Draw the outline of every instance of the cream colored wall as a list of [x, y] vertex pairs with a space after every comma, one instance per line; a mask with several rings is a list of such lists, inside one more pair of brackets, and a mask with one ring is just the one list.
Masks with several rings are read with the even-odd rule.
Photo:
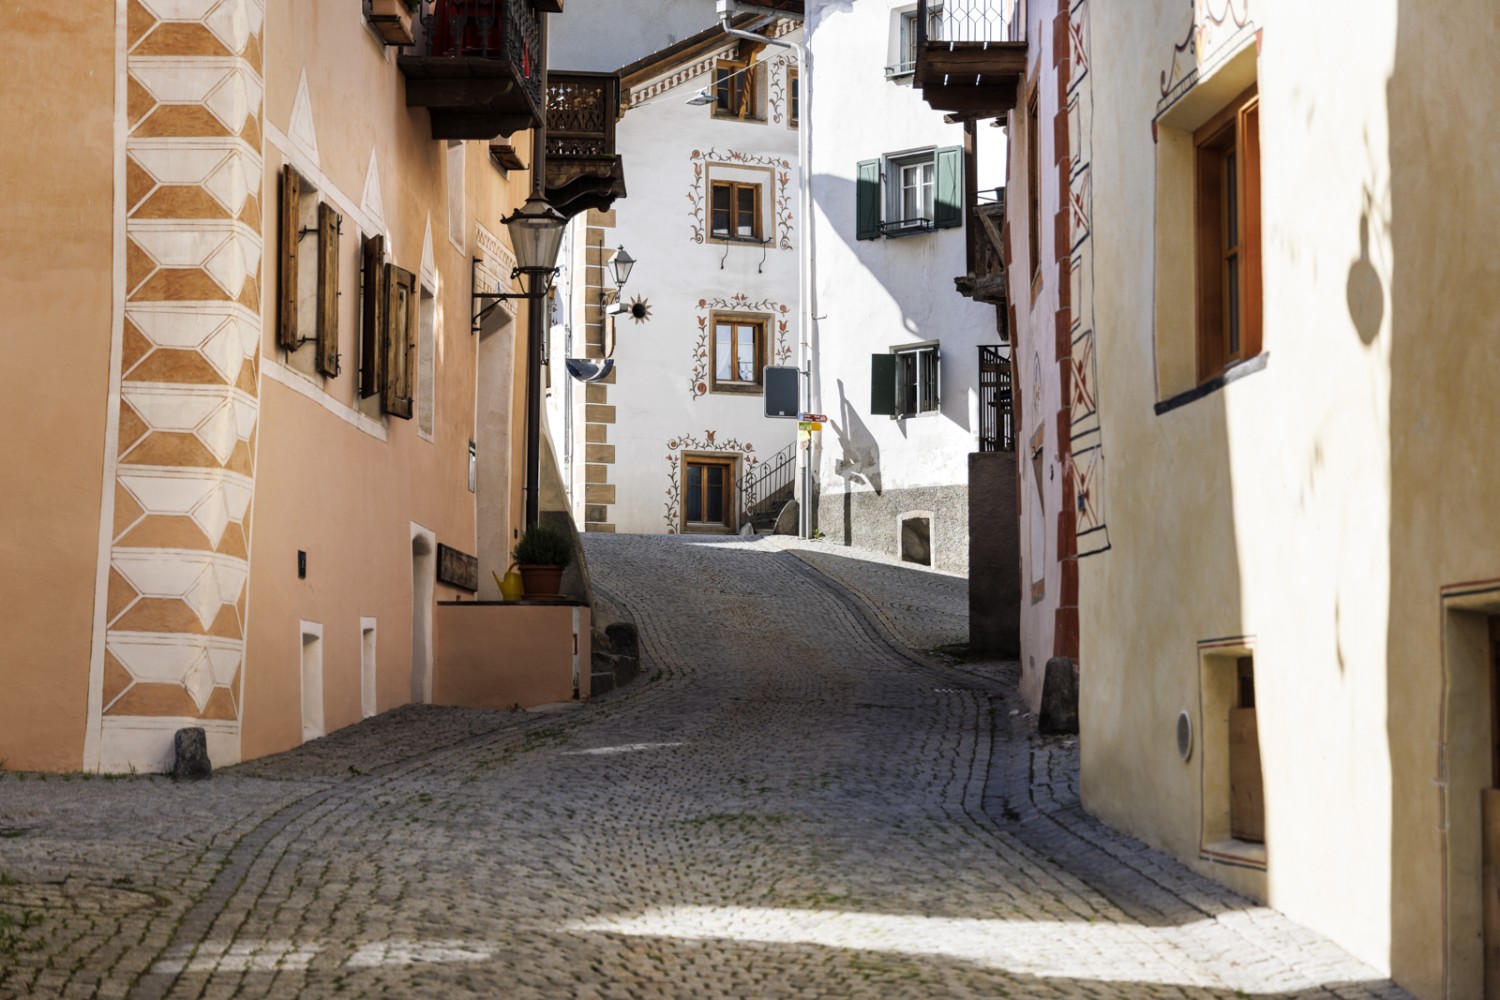
[[[244, 748], [246, 758], [285, 749], [301, 742], [299, 622], [312, 621], [323, 625], [325, 733], [360, 719], [360, 617], [377, 618], [377, 706], [382, 711], [411, 699], [413, 524], [434, 533], [436, 541], [476, 555], [476, 495], [468, 489], [468, 441], [475, 433], [477, 339], [470, 334], [470, 254], [476, 254], [475, 222], [499, 232], [499, 218], [526, 196], [526, 174], [503, 175], [490, 164], [484, 142], [466, 147], [464, 247], [449, 239], [446, 143], [432, 139], [427, 113], [404, 108], [404, 83], [391, 51], [380, 45], [356, 7], [276, 5], [269, 13], [266, 77], [267, 152], [264, 184], [275, 192], [282, 164], [290, 161], [342, 212], [340, 325], [341, 375], [335, 379], [302, 375], [276, 343], [276, 280], [265, 282], [262, 402], [252, 547]], [[360, 234], [385, 232], [390, 259], [434, 289], [436, 311], [434, 432], [430, 441], [419, 433], [418, 422], [385, 417], [357, 402]], [[304, 71], [317, 151], [294, 111]], [[366, 193], [372, 152], [379, 176], [378, 215]], [[519, 439], [523, 411], [516, 412], [512, 484], [520, 481]], [[435, 600], [470, 598], [471, 594], [438, 584]], [[308, 552], [308, 579], [296, 579], [297, 550]], [[276, 233], [275, 203], [267, 198], [265, 232]], [[523, 366], [515, 367], [516, 396], [524, 400]], [[513, 486], [512, 520], [520, 516], [519, 488]], [[524, 305], [514, 329], [524, 329]]]
[[[1060, 282], [1054, 219], [1060, 207], [1054, 119], [1059, 111], [1058, 87], [1052, 61], [1054, 0], [1029, 4], [1028, 19], [1029, 63], [1009, 125], [1010, 161], [1008, 192], [1011, 198], [1007, 214], [1011, 257], [1008, 289], [1015, 315], [1013, 350], [1021, 421], [1015, 437], [1019, 470], [1019, 536], [1022, 564], [1021, 597], [1021, 694], [1034, 710], [1039, 703], [1046, 661], [1055, 655], [1056, 616], [1061, 589], [1057, 514], [1062, 501], [1064, 477], [1059, 461], [1058, 412], [1061, 405], [1056, 332]], [[1038, 95], [1038, 166], [1042, 179], [1039, 234], [1040, 279], [1033, 284], [1028, 230], [1027, 175], [1029, 156], [1026, 121], [1027, 95], [1034, 84]], [[1041, 479], [1033, 469], [1033, 441], [1041, 443]], [[1042, 589], [1033, 599], [1034, 583]], [[1038, 482], [1042, 498], [1038, 515]]]
[[[1442, 741], [1445, 671], [1477, 668], [1444, 660], [1442, 586], [1500, 577], [1500, 537], [1494, 530], [1495, 477], [1484, 462], [1500, 421], [1489, 401], [1500, 364], [1500, 274], [1482, 243], [1494, 230], [1499, 182], [1492, 168], [1500, 141], [1484, 119], [1500, 74], [1486, 51], [1500, 15], [1482, 0], [1439, 9], [1398, 0], [1364, 5], [1357, 16], [1326, 6], [1264, 1], [1240, 4], [1261, 32], [1257, 74], [1261, 103], [1265, 369], [1158, 417], [1153, 405], [1176, 389], [1171, 358], [1191, 329], [1191, 248], [1178, 238], [1182, 208], [1161, 201], [1192, 189], [1170, 179], [1190, 158], [1190, 129], [1213, 108], [1168, 112], [1151, 140], [1163, 75], [1188, 26], [1181, 3], [1092, 4], [1094, 46], [1095, 159], [1114, 166], [1094, 176], [1099, 371], [1113, 550], [1081, 561], [1083, 796], [1089, 810], [1325, 933], [1424, 997], [1475, 995], [1445, 945], [1444, 852], [1464, 846], [1444, 839], [1443, 755], [1474, 752]], [[1266, 803], [1268, 869], [1264, 877], [1200, 860], [1202, 755], [1177, 759], [1174, 716], [1186, 708], [1203, 734], [1200, 641], [1236, 635], [1253, 643]], [[1218, 67], [1224, 94], [1238, 66], [1210, 38], [1197, 55]], [[1327, 39], [1340, 38], [1338, 60], [1329, 59]]]
[[100, 523], [114, 325], [114, 246], [117, 204], [115, 184], [116, 10], [110, 3], [82, 9], [37, 9], [11, 20], [12, 50], [0, 66], [0, 91], [8, 95], [6, 123], [13, 140], [0, 144], [0, 180], [6, 191], [6, 239], [0, 242], [0, 333], [10, 356], [0, 375], [0, 426], [6, 428], [0, 450], [8, 471], [0, 549], [0, 660], [7, 683], [0, 705], [0, 767], [12, 769], [75, 769], [82, 766], [99, 563]]

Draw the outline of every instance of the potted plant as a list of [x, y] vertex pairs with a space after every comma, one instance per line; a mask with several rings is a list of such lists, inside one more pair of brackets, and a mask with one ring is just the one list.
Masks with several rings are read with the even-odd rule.
[[411, 45], [414, 41], [412, 29], [412, 15], [420, 10], [421, 0], [370, 0], [370, 11], [368, 18], [386, 43], [390, 45]]
[[572, 559], [572, 540], [566, 533], [550, 526], [538, 524], [526, 529], [514, 548], [512, 554], [522, 578], [526, 600], [563, 600], [560, 587], [562, 573]]

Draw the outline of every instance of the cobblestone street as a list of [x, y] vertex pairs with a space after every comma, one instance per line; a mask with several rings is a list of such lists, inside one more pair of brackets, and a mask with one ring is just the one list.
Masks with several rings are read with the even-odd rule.
[[933, 651], [966, 638], [965, 581], [790, 539], [588, 536], [588, 564], [601, 600], [638, 624], [645, 665], [636, 683], [583, 706], [512, 714], [409, 706], [281, 756], [219, 771], [209, 783], [177, 784], [163, 777], [0, 775], [0, 997], [1020, 997], [1401, 997], [1405, 994], [1329, 943], [1086, 818], [1077, 806], [1075, 742], [1037, 738], [1018, 704], [1012, 664], [949, 662]]

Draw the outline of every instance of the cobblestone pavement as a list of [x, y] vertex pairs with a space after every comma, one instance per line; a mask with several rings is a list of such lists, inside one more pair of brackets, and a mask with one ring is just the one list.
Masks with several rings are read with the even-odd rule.
[[1091, 821], [1076, 806], [1076, 746], [1032, 736], [1013, 698], [1013, 665], [941, 662], [931, 651], [964, 638], [964, 580], [788, 540], [589, 536], [588, 557], [600, 594], [638, 623], [647, 664], [640, 682], [579, 708], [510, 714], [409, 706], [286, 754], [219, 772], [210, 783], [175, 784], [165, 778], [7, 775], [0, 779], [0, 995], [35, 997], [987, 997], [1404, 997], [1334, 946]]

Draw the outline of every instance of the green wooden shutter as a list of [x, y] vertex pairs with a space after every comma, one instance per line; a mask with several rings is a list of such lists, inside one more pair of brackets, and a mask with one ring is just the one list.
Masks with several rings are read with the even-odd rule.
[[897, 411], [896, 407], [897, 385], [897, 356], [893, 354], [872, 354], [871, 365], [871, 404], [870, 411], [872, 415], [896, 416]]
[[935, 152], [934, 222], [935, 228], [949, 228], [961, 226], [963, 219], [964, 183], [963, 174], [963, 155], [961, 146], [939, 148]]
[[877, 159], [858, 162], [856, 189], [857, 215], [857, 239], [864, 240], [878, 238], [880, 234], [881, 213], [880, 180], [880, 161]]
[[296, 350], [300, 342], [297, 320], [298, 304], [298, 260], [297, 251], [299, 239], [301, 177], [291, 166], [284, 166], [281, 178], [279, 203], [278, 264], [279, 279], [278, 326], [278, 344], [288, 350]]
[[330, 378], [340, 375], [340, 357], [338, 347], [338, 255], [341, 218], [331, 205], [325, 202], [318, 205], [318, 294], [316, 326], [317, 350], [317, 367], [322, 374]]

